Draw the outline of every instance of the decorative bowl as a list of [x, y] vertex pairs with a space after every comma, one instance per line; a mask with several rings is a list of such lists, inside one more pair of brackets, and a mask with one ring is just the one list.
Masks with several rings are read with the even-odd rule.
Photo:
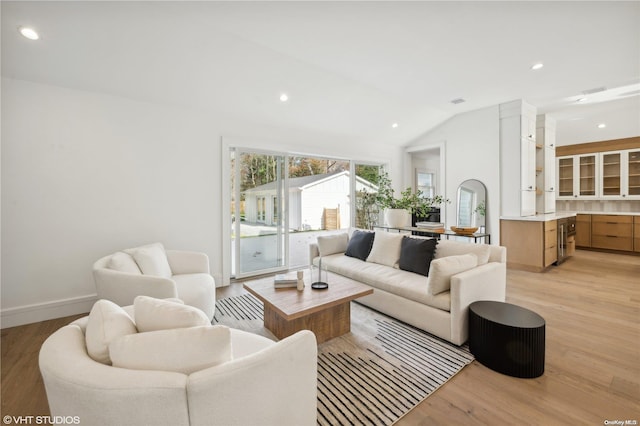
[[462, 235], [469, 235], [475, 233], [478, 229], [478, 227], [459, 227], [451, 226], [451, 230], [457, 234]]

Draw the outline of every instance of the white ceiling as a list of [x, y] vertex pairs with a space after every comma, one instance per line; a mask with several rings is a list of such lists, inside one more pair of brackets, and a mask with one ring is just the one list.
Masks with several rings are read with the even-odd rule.
[[[138, 100], [174, 104], [234, 115], [258, 123], [344, 136], [357, 141], [373, 141], [404, 145], [455, 114], [522, 98], [558, 119], [558, 145], [640, 135], [640, 2], [298, 2], [2, 2], [2, 76], [121, 96]], [[30, 24], [40, 32], [41, 40], [31, 42], [18, 34], [17, 27]], [[600, 87], [608, 88], [581, 105], [576, 102], [582, 91]], [[289, 93], [290, 101], [284, 105], [278, 99], [281, 92]], [[539, 71], [530, 70], [531, 65], [540, 61], [546, 65]], [[465, 98], [467, 102], [453, 106], [451, 99]], [[604, 130], [595, 128], [600, 121], [608, 124]]]

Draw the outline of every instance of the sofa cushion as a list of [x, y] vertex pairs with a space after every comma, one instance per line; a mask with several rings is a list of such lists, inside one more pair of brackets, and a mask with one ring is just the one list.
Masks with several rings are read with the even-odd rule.
[[482, 265], [488, 263], [489, 257], [491, 253], [491, 246], [484, 244], [474, 244], [455, 241], [440, 241], [436, 249], [435, 259], [437, 259], [448, 256], [452, 256], [472, 253], [476, 255], [478, 259], [478, 265]]
[[110, 365], [111, 361], [108, 348], [110, 343], [114, 340], [123, 336], [137, 333], [137, 329], [131, 317], [126, 313], [124, 309], [112, 302], [107, 300], [101, 299], [94, 304], [89, 314], [85, 332], [85, 336], [87, 351], [90, 357], [96, 361], [105, 364]]
[[181, 328], [210, 325], [210, 321], [203, 311], [195, 307], [165, 300], [144, 296], [137, 296], [134, 300], [134, 305], [136, 325], [139, 332], [146, 332], [159, 330]]
[[318, 248], [320, 256], [325, 256], [338, 253], [343, 253], [347, 251], [348, 245], [348, 235], [345, 231], [344, 233], [330, 235], [318, 236], [317, 239]]
[[220, 364], [231, 360], [231, 344], [230, 331], [228, 327], [219, 325], [212, 326], [205, 326], [186, 328], [155, 331], [124, 336], [113, 341], [109, 346], [109, 351], [114, 367], [143, 370], [173, 371], [187, 374]]
[[132, 256], [126, 253], [122, 252], [115, 252], [110, 258], [107, 264], [107, 268], [110, 269], [133, 274], [141, 275], [142, 273], [140, 269], [135, 261]]
[[[418, 274], [374, 263], [364, 262], [354, 258], [338, 255], [331, 255], [323, 259], [323, 264], [331, 271], [381, 290], [445, 311], [450, 311], [450, 292], [445, 292], [435, 295], [430, 295], [427, 290], [428, 284], [428, 278]], [[329, 278], [329, 286], [331, 287], [332, 278]]]
[[362, 260], [366, 260], [370, 253], [373, 245], [375, 234], [371, 232], [355, 230], [352, 234], [349, 240], [347, 249], [345, 253], [346, 256], [353, 257]]
[[399, 268], [410, 272], [414, 272], [424, 276], [428, 276], [430, 265], [435, 253], [437, 243], [437, 239], [420, 239], [408, 237], [403, 237], [401, 244], [401, 250], [399, 262]]
[[430, 273], [428, 279], [428, 294], [435, 295], [450, 290], [450, 282], [451, 276], [478, 266], [478, 260], [476, 254], [463, 254], [465, 255], [449, 256], [438, 259], [434, 259], [431, 263]]
[[126, 253], [131, 255], [144, 275], [158, 276], [167, 278], [171, 278], [172, 274], [165, 250], [161, 242], [124, 250]]
[[376, 263], [393, 267], [398, 263], [400, 256], [402, 240], [404, 236], [402, 234], [383, 231], [376, 231], [372, 249], [366, 261]]

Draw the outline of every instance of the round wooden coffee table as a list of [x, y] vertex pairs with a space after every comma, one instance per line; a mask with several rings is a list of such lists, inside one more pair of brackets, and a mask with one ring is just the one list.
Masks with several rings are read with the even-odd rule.
[[479, 362], [495, 371], [514, 377], [525, 378], [533, 378], [541, 376], [544, 372], [545, 356], [545, 320], [541, 316], [534, 312], [519, 306], [503, 302], [491, 301], [480, 301], [469, 304], [469, 349]]

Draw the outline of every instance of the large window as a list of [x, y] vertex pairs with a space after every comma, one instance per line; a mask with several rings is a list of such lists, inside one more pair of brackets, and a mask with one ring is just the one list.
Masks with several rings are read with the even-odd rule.
[[321, 234], [343, 231], [353, 225], [369, 229], [378, 223], [378, 212], [375, 205], [362, 204], [362, 194], [373, 194], [378, 190], [376, 186], [380, 165], [357, 164], [348, 160], [322, 157], [298, 156], [281, 153], [263, 153], [246, 149], [230, 148], [231, 178], [231, 213], [233, 220], [231, 235], [231, 276], [240, 277], [305, 266], [308, 264], [308, 246]]

